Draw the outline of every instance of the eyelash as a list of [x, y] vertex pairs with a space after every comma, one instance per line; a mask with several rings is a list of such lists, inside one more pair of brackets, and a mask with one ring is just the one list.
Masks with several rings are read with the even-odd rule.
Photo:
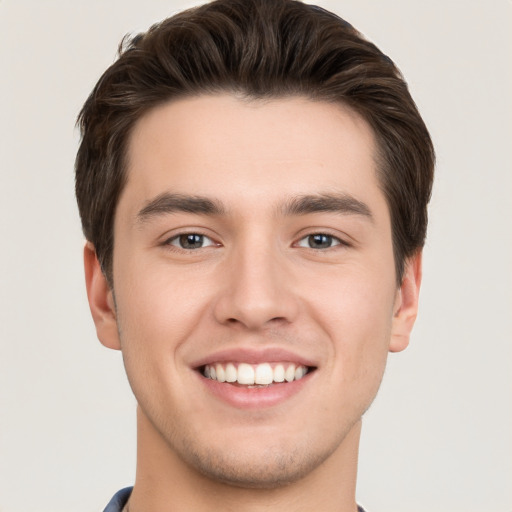
[[[192, 251], [220, 245], [212, 240], [210, 237], [198, 232], [184, 232], [167, 239], [163, 244], [177, 250]], [[340, 238], [325, 232], [315, 232], [302, 237], [294, 245], [294, 247], [301, 247], [317, 251], [321, 251], [333, 248], [333, 247], [342, 246], [348, 247], [351, 245]], [[323, 242], [330, 244], [326, 247], [312, 247], [311, 245], [315, 238], [320, 238], [321, 237]], [[184, 244], [189, 243], [193, 244], [192, 236], [196, 238], [196, 243], [201, 243], [200, 247], [183, 247]], [[205, 240], [210, 242], [206, 245], [202, 245]], [[316, 243], [322, 243], [319, 239]], [[303, 245], [303, 243], [307, 244], [309, 245]]]
[[[164, 245], [173, 247], [179, 250], [191, 251], [201, 249], [207, 247], [213, 246], [217, 246], [220, 244], [215, 243], [211, 238], [201, 233], [195, 232], [187, 232], [185, 233], [181, 233], [170, 238], [165, 241]], [[210, 242], [208, 245], [199, 247], [190, 248], [186, 248], [182, 246], [182, 242], [185, 242], [185, 238], [190, 238], [192, 237], [196, 237], [201, 239], [202, 241], [207, 240]]]
[[[349, 246], [349, 244], [338, 237], [335, 236], [328, 233], [320, 232], [316, 232], [307, 235], [303, 237], [295, 244], [296, 246], [310, 249], [315, 250], [325, 250], [330, 249], [334, 247], [341, 246]], [[326, 238], [330, 243], [328, 247], [311, 247], [311, 245], [306, 246], [301, 244], [302, 241], [308, 241], [305, 243], [311, 244], [314, 238], [321, 238], [325, 240]]]

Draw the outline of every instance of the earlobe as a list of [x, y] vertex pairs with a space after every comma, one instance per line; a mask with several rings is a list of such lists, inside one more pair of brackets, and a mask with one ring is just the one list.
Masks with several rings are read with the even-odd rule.
[[401, 285], [397, 292], [397, 296], [395, 304], [395, 310], [393, 319], [391, 339], [389, 348], [390, 352], [398, 352], [403, 350], [408, 346], [411, 332], [415, 322], [418, 310], [419, 292], [422, 275], [422, 252], [420, 250], [406, 261], [404, 276]]
[[88, 300], [91, 312], [96, 328], [98, 338], [103, 345], [109, 348], [119, 350], [121, 349], [117, 326], [116, 314], [113, 293], [102, 270], [98, 260], [94, 246], [88, 241], [84, 248], [84, 265]]

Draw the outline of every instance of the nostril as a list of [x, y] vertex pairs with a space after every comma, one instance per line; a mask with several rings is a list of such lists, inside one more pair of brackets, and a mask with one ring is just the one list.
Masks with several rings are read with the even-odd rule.
[[269, 320], [269, 322], [278, 323], [283, 322], [287, 322], [287, 319], [284, 317], [274, 317]]

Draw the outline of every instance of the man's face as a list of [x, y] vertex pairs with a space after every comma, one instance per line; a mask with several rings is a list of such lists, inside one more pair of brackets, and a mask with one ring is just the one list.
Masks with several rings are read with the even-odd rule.
[[180, 100], [156, 108], [139, 121], [131, 135], [128, 154], [128, 178], [116, 211], [113, 275], [115, 304], [112, 319], [120, 333], [97, 324], [99, 337], [108, 346], [122, 349], [128, 377], [140, 407], [142, 436], [160, 438], [168, 451], [193, 469], [216, 479], [240, 485], [271, 486], [296, 480], [341, 455], [379, 387], [388, 351], [405, 348], [403, 311], [414, 314], [416, 304], [396, 286], [389, 212], [376, 176], [375, 145], [371, 130], [359, 116], [340, 106], [298, 98], [246, 102], [225, 94]]

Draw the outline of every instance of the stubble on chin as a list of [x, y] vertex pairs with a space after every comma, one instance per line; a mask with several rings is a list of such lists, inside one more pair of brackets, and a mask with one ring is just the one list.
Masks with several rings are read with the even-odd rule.
[[183, 443], [182, 457], [185, 463], [208, 479], [234, 487], [250, 489], [277, 489], [299, 481], [324, 462], [332, 452], [313, 453], [305, 449], [283, 450], [278, 450], [274, 447], [261, 449], [258, 454], [245, 453], [241, 454], [228, 448], [224, 451], [207, 448], [200, 451], [190, 439]]

